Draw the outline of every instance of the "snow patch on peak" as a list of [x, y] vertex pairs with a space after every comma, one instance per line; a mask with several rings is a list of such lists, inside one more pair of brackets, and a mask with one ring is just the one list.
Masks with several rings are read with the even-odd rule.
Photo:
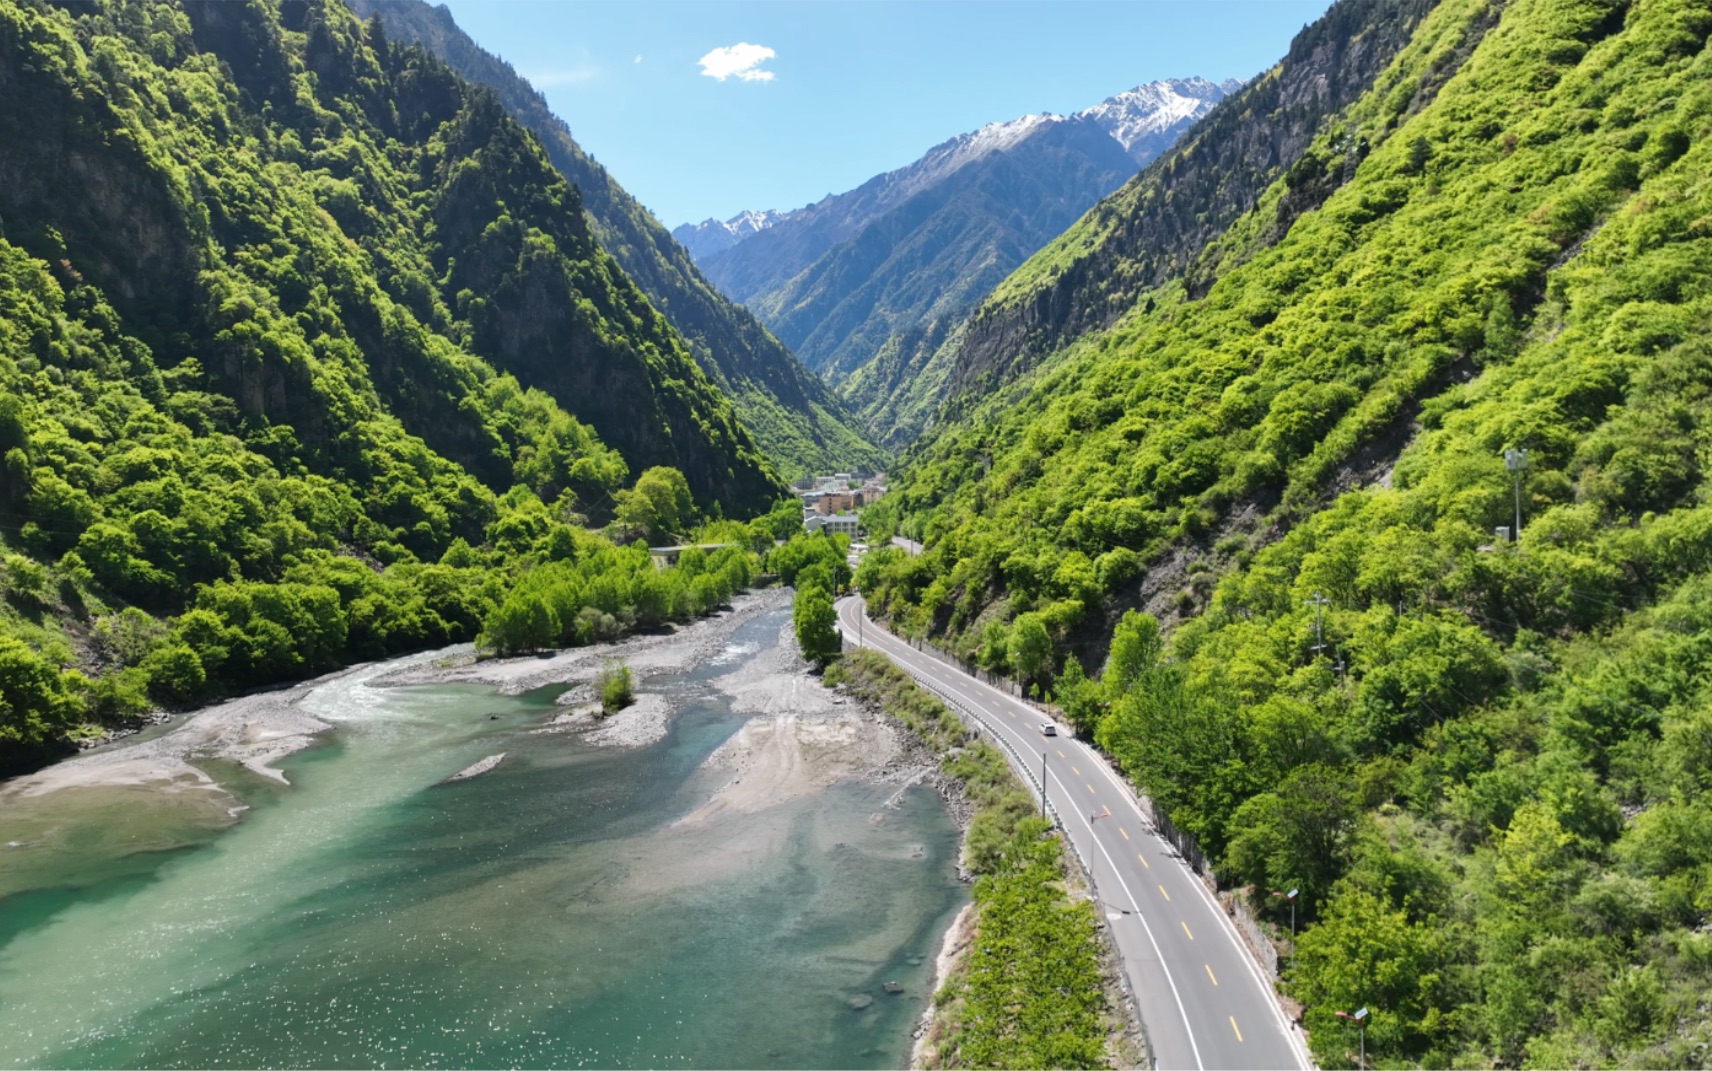
[[1075, 118], [1090, 119], [1106, 131], [1139, 163], [1153, 158], [1180, 133], [1243, 83], [1234, 79], [1218, 84], [1200, 77], [1150, 82], [1120, 93], [1076, 114]]
[[739, 240], [765, 229], [782, 219], [786, 213], [775, 210], [746, 210], [724, 222], [722, 226]]
[[746, 210], [725, 221], [710, 218], [697, 224], [683, 224], [671, 231], [673, 236], [697, 260], [732, 246], [755, 234], [772, 226], [789, 214], [775, 210]]

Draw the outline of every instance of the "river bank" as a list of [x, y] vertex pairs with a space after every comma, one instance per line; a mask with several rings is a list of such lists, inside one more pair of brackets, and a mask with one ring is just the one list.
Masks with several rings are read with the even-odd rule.
[[833, 685], [906, 731], [917, 750], [934, 761], [939, 791], [954, 807], [961, 834], [960, 873], [981, 879], [974, 896], [943, 934], [933, 973], [934, 998], [912, 1033], [911, 1067], [1039, 1066], [1044, 1059], [1070, 1067], [1138, 1066], [1146, 1047], [1118, 978], [1116, 956], [1084, 880], [1045, 821], [1034, 817], [1033, 802], [1000, 753], [979, 740], [958, 716], [877, 651], [850, 651], [828, 676]]
[[[463, 644], [380, 663], [353, 666], [296, 685], [237, 698], [198, 709], [176, 719], [167, 731], [144, 740], [127, 737], [0, 784], [0, 804], [68, 789], [149, 788], [160, 792], [221, 794], [221, 786], [208, 767], [228, 762], [281, 785], [288, 783], [277, 763], [313, 744], [336, 725], [305, 706], [305, 700], [330, 683], [352, 680], [371, 688], [463, 683], [488, 685], [504, 695], [518, 695], [551, 685], [566, 686], [543, 730], [586, 734], [590, 744], [641, 747], [662, 737], [671, 713], [669, 704], [659, 695], [642, 695], [634, 705], [607, 719], [595, 717], [589, 707], [599, 705], [593, 681], [601, 666], [614, 659], [628, 663], [642, 684], [651, 676], [685, 671], [726, 655], [732, 633], [753, 618], [789, 606], [789, 590], [769, 589], [736, 595], [732, 609], [674, 629], [539, 657], [478, 660], [471, 645]], [[747, 708], [762, 713], [782, 710], [812, 694], [781, 656], [762, 671], [739, 670], [728, 686]]]
[[[760, 1066], [899, 1067], [907, 1061], [910, 1029], [931, 997], [933, 949], [969, 894], [957, 878], [958, 831], [928, 783], [933, 767], [895, 726], [819, 684], [796, 655], [786, 591], [746, 595], [731, 610], [689, 628], [546, 658], [477, 663], [461, 648], [352, 669], [312, 683], [222, 705], [7, 786], [0, 831], [0, 1066]], [[606, 720], [590, 716], [592, 679], [609, 658], [631, 662], [638, 704]]]

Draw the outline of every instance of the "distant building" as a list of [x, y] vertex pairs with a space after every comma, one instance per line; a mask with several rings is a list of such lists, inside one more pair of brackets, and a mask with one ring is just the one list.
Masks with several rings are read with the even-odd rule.
[[848, 489], [828, 491], [818, 495], [815, 505], [816, 510], [824, 515], [828, 515], [845, 511], [855, 508], [860, 504], [852, 493]]
[[858, 536], [859, 519], [853, 514], [840, 514], [824, 516], [817, 513], [804, 519], [804, 527], [807, 532], [825, 531], [835, 534], [842, 534], [854, 539]]

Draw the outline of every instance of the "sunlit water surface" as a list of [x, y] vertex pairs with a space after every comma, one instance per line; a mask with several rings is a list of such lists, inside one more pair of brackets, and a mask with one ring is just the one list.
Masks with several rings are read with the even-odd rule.
[[[678, 696], [684, 710], [660, 744], [631, 751], [587, 747], [572, 736], [529, 732], [547, 719], [557, 688], [518, 698], [471, 686], [371, 689], [368, 670], [317, 689], [307, 704], [338, 727], [326, 742], [285, 762], [290, 790], [240, 778], [235, 784], [253, 809], [226, 832], [158, 794], [63, 792], [0, 815], [0, 858], [0, 946], [0, 1066], [123, 1067], [601, 1066], [900, 1067], [907, 1059], [909, 1023], [922, 1012], [937, 939], [966, 895], [954, 878], [955, 829], [932, 792], [850, 784], [752, 816], [727, 815], [703, 827], [674, 828], [730, 775], [698, 767], [743, 721], [708, 682], [739, 667], [779, 630], [784, 617], [771, 613], [741, 627], [724, 656], [693, 672], [648, 685]], [[484, 756], [503, 750], [508, 756], [495, 772], [460, 784], [438, 782]]]

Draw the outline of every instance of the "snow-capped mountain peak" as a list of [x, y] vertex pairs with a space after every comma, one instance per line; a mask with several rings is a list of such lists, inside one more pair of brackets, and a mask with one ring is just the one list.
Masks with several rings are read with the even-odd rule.
[[1112, 139], [1140, 167], [1161, 153], [1186, 129], [1242, 83], [1234, 79], [1219, 83], [1195, 77], [1147, 82], [1067, 117], [1045, 112], [988, 124], [935, 145], [915, 162], [875, 177], [859, 188], [792, 211], [747, 211], [724, 221], [714, 219], [679, 226], [671, 233], [699, 261], [743, 242], [755, 234], [789, 220], [792, 226], [835, 218], [839, 221], [825, 231], [827, 242], [839, 240], [872, 219], [967, 167], [999, 153], [1008, 153], [1056, 123], [1091, 122]]
[[698, 224], [683, 224], [672, 231], [673, 236], [697, 259], [729, 247], [773, 225], [788, 214], [777, 210], [746, 210], [728, 220], [708, 219]]
[[1115, 95], [1076, 114], [1076, 118], [1090, 119], [1102, 127], [1138, 161], [1155, 156], [1185, 128], [1243, 83], [1235, 78], [1218, 84], [1199, 77], [1184, 79], [1171, 79], [1147, 83]]

